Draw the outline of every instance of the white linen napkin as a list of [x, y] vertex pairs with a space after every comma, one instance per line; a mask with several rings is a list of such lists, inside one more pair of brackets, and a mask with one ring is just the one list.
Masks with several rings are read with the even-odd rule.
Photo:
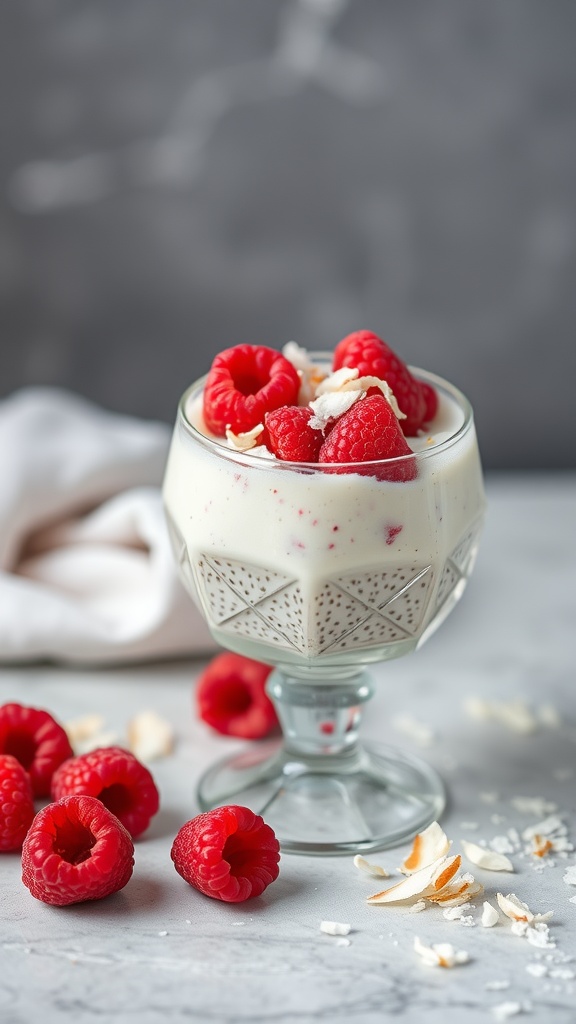
[[0, 661], [15, 663], [46, 659], [59, 662], [94, 664], [208, 653], [215, 646], [201, 617], [179, 581], [163, 515], [160, 487], [170, 440], [170, 427], [106, 411], [67, 391], [50, 388], [26, 388], [0, 402]]

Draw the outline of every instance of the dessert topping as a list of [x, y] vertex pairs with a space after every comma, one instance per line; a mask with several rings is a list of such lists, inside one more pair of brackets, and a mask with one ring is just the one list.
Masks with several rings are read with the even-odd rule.
[[227, 427], [236, 434], [248, 432], [263, 421], [265, 413], [286, 405], [296, 404], [301, 381], [294, 366], [280, 353], [265, 346], [245, 345], [234, 346], [218, 354], [214, 359], [204, 387], [203, 412], [206, 425], [210, 431], [219, 436], [225, 436]]

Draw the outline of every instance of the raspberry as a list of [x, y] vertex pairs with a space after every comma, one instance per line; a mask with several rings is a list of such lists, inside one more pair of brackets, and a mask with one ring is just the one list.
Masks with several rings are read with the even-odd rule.
[[117, 818], [96, 798], [88, 796], [70, 796], [44, 807], [36, 816], [24, 841], [22, 853], [22, 880], [33, 896], [45, 903], [61, 906], [102, 898], [123, 888], [132, 876], [134, 847], [128, 832]]
[[[323, 444], [319, 456], [319, 463], [359, 463], [390, 459], [412, 454], [403, 434], [398, 421], [388, 401], [381, 395], [367, 395], [364, 399], [360, 399], [338, 420]], [[380, 479], [394, 481], [413, 480], [418, 473], [414, 458], [365, 470]]]
[[171, 854], [176, 870], [188, 883], [207, 896], [227, 902], [241, 902], [249, 898], [258, 896], [278, 877], [279, 843], [271, 827], [259, 816], [245, 807], [230, 804], [199, 815], [182, 826], [173, 843]]
[[34, 807], [30, 779], [28, 774], [16, 758], [8, 754], [0, 754], [0, 851], [20, 850], [24, 839], [34, 817]]
[[266, 431], [265, 444], [280, 460], [302, 462], [317, 462], [319, 451], [324, 439], [322, 431], [309, 427], [309, 420], [314, 415], [310, 407], [289, 406], [267, 413], [264, 420]]
[[233, 347], [218, 354], [215, 358], [206, 380], [203, 403], [203, 412], [206, 425], [212, 433], [223, 436], [229, 426], [234, 433], [246, 432], [264, 421], [265, 413], [286, 405], [296, 404], [300, 383], [298, 373], [292, 364], [281, 354], [268, 347], [243, 344]]
[[199, 677], [196, 692], [196, 701], [199, 717], [219, 733], [249, 739], [265, 737], [278, 723], [275, 708], [265, 692], [265, 683], [271, 671], [270, 667], [259, 662], [234, 653], [227, 652], [216, 656]]
[[431, 419], [436, 411], [437, 399], [435, 391], [428, 385], [423, 385], [413, 377], [406, 365], [383, 340], [373, 333], [365, 330], [355, 332], [342, 339], [335, 349], [333, 360], [333, 370], [343, 367], [356, 367], [360, 376], [372, 375], [387, 381], [394, 394], [400, 408], [406, 417], [401, 423], [401, 429], [406, 436], [415, 436], [424, 423]]
[[52, 776], [56, 768], [73, 753], [66, 732], [47, 711], [23, 706], [16, 703], [9, 703], [0, 707], [0, 753], [9, 754], [15, 757], [29, 774], [34, 796], [49, 796]]
[[72, 795], [85, 795], [99, 799], [110, 812], [116, 816], [133, 838], [139, 836], [147, 827], [159, 807], [159, 794], [151, 774], [131, 753], [115, 746], [94, 750], [66, 761], [53, 776], [51, 797], [55, 800]]

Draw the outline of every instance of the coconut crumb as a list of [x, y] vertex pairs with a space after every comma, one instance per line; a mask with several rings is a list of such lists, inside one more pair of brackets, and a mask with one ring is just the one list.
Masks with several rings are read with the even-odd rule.
[[523, 1013], [523, 1005], [519, 1002], [507, 1001], [491, 1007], [491, 1011], [497, 1021], [503, 1021], [507, 1020], [511, 1017]]
[[511, 798], [510, 802], [514, 809], [522, 813], [533, 814], [539, 817], [555, 812], [558, 809], [556, 804], [541, 797], [528, 797], [518, 796]]
[[465, 709], [470, 716], [478, 720], [496, 722], [503, 725], [511, 731], [526, 734], [534, 732], [539, 723], [523, 699], [508, 701], [492, 701], [479, 697], [471, 696], [465, 703]]
[[486, 928], [494, 927], [499, 922], [500, 918], [498, 911], [494, 908], [490, 902], [486, 901], [483, 904], [483, 909], [481, 919], [482, 926]]
[[[576, 886], [576, 864], [574, 865], [570, 865], [566, 870], [563, 877], [563, 881], [568, 885], [572, 885]], [[576, 902], [576, 897], [571, 899], [571, 902]]]
[[347, 936], [351, 931], [351, 924], [339, 922], [334, 921], [324, 920], [320, 922], [320, 931], [325, 934], [333, 936]]

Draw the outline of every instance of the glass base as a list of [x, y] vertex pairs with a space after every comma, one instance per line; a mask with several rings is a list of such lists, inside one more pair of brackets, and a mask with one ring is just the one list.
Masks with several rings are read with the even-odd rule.
[[200, 779], [197, 796], [203, 811], [225, 803], [239, 803], [260, 814], [275, 831], [283, 852], [307, 855], [329, 855], [364, 853], [396, 846], [411, 839], [441, 814], [446, 802], [444, 785], [434, 769], [419, 759], [385, 746], [355, 744], [353, 748], [333, 756], [329, 754], [314, 755], [292, 752], [279, 742], [265, 742], [251, 747], [212, 766]]

